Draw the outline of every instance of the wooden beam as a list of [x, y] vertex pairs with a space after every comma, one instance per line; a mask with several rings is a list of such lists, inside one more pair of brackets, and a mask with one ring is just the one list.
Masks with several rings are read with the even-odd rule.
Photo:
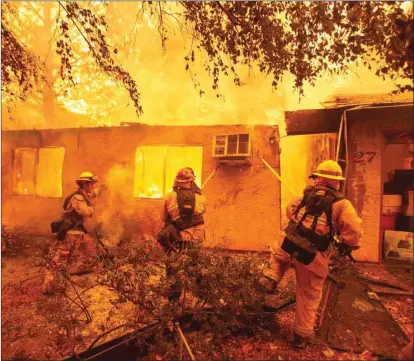
[[366, 276], [358, 275], [357, 277], [360, 279], [367, 281], [370, 283], [380, 286], [390, 287], [395, 289], [399, 289], [405, 291], [409, 291], [409, 288], [403, 284], [399, 282], [392, 282], [385, 280], [379, 280], [371, 278]]
[[404, 291], [393, 288], [375, 285], [370, 285], [372, 284], [368, 285], [368, 286], [370, 290], [378, 294], [389, 295], [398, 295], [413, 296], [414, 294], [412, 290], [410, 291]]

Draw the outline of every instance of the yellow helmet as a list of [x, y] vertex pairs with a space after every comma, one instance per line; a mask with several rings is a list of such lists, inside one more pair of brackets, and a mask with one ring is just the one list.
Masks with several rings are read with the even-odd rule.
[[87, 182], [93, 182], [93, 183], [97, 182], [97, 178], [93, 173], [89, 172], [85, 171], [87, 172], [82, 172], [76, 181], [76, 182], [79, 186], [80, 183]]
[[343, 176], [342, 168], [341, 167], [336, 161], [330, 160], [326, 160], [319, 164], [315, 172], [314, 171], [310, 177], [311, 178], [312, 178], [316, 176], [324, 178], [332, 179], [337, 180], [346, 180]]

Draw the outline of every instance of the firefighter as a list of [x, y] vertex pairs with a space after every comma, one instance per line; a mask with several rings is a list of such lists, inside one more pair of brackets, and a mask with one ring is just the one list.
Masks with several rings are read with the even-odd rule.
[[[190, 167], [186, 167], [179, 170], [174, 180], [173, 190], [165, 196], [164, 208], [161, 217], [165, 224], [164, 228], [158, 233], [157, 239], [164, 248], [167, 254], [174, 252], [182, 252], [189, 248], [195, 244], [202, 244], [205, 239], [205, 231], [203, 215], [206, 209], [205, 202], [205, 197], [202, 195], [201, 190], [194, 181], [195, 177], [194, 171]], [[168, 299], [172, 301], [179, 299], [181, 292], [181, 287], [177, 281], [173, 286]], [[178, 271], [171, 267], [167, 267], [167, 276], [172, 277]]]
[[92, 216], [94, 209], [94, 202], [99, 192], [95, 185], [97, 181], [97, 177], [90, 172], [82, 172], [76, 181], [79, 188], [65, 199], [63, 206], [64, 210], [57, 234], [58, 239], [55, 246], [52, 251], [53, 255], [51, 264], [48, 266], [43, 285], [43, 294], [52, 294], [55, 276], [57, 271], [63, 267], [73, 264], [74, 259], [79, 258], [80, 263], [80, 267], [71, 273], [87, 273], [92, 271], [97, 250], [96, 243], [88, 233], [84, 226], [84, 221]]
[[334, 234], [340, 234], [341, 246], [357, 249], [362, 231], [362, 221], [356, 212], [351, 202], [339, 194], [340, 184], [344, 179], [340, 165], [332, 160], [326, 160], [319, 165], [309, 178], [314, 179], [314, 185], [306, 188], [302, 198], [296, 199], [288, 205], [286, 212], [289, 222], [271, 249], [269, 266], [264, 272], [260, 285], [269, 293], [276, 293], [278, 284], [292, 261], [296, 274], [296, 309], [293, 344], [300, 349], [314, 340], [314, 324], [317, 310], [321, 300], [324, 282], [328, 274], [329, 257], [333, 252], [332, 242]]

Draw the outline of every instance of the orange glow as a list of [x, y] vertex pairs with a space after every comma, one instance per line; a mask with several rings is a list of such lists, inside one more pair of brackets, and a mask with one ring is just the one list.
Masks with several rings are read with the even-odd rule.
[[35, 185], [37, 150], [29, 148], [17, 148], [14, 152], [14, 184], [13, 189], [15, 194], [22, 195], [35, 195]]
[[[115, 2], [108, 7], [99, 2], [90, 2], [84, 5], [90, 8], [98, 15], [107, 15], [109, 30], [108, 41], [119, 50], [115, 60], [125, 68], [137, 82], [144, 113], [138, 120], [127, 92], [104, 74], [98, 70], [83, 38], [72, 28], [73, 50], [77, 57], [72, 72], [76, 87], [61, 80], [58, 75], [60, 60], [46, 40], [52, 38], [59, 6], [56, 2], [51, 5], [51, 28], [48, 34], [43, 21], [39, 16], [43, 14], [44, 2], [20, 2], [17, 6], [19, 15], [13, 27], [19, 37], [43, 62], [46, 56], [51, 57], [51, 70], [54, 79], [53, 88], [56, 96], [54, 109], [56, 122], [47, 121], [43, 112], [43, 100], [41, 94], [35, 94], [23, 104], [19, 104], [13, 111], [13, 121], [9, 115], [6, 107], [2, 107], [3, 129], [56, 128], [110, 126], [118, 125], [122, 122], [138, 121], [145, 124], [175, 125], [252, 124], [280, 125], [280, 135], [285, 135], [284, 110], [324, 108], [322, 104], [338, 94], [354, 94], [379, 92], [386, 94], [395, 89], [394, 81], [381, 79], [365, 67], [357, 63], [351, 64], [349, 73], [336, 76], [327, 76], [317, 80], [314, 88], [305, 83], [305, 96], [301, 99], [293, 90], [294, 78], [287, 73], [276, 92], [272, 90], [270, 78], [244, 66], [236, 67], [245, 86], [237, 87], [231, 77], [221, 77], [219, 91], [223, 97], [217, 98], [217, 93], [211, 90], [212, 80], [204, 70], [204, 54], [199, 54], [193, 65], [193, 75], [206, 93], [200, 96], [186, 67], [184, 58], [190, 47], [190, 41], [177, 30], [173, 20], [166, 44], [166, 53], [162, 49], [160, 37], [152, 18], [146, 14], [142, 21], [136, 22], [136, 11], [142, 4], [138, 2]], [[172, 2], [167, 4], [173, 13], [181, 10], [179, 3]], [[403, 6], [409, 6], [410, 2], [405, 2]]]
[[166, 149], [166, 146], [143, 146], [137, 148], [135, 162], [135, 172], [133, 196], [139, 198], [162, 198], [164, 186], [163, 185], [163, 176], [164, 178], [163, 168]]
[[140, 198], [151, 198], [155, 199], [162, 198], [162, 193], [161, 193], [159, 188], [155, 185], [152, 185], [144, 192], [139, 195]]
[[42, 148], [38, 149], [32, 148], [17, 148], [14, 152], [14, 193], [21, 195], [35, 195], [45, 197], [62, 197], [62, 173], [65, 148]]
[[143, 198], [160, 199], [168, 192], [172, 190], [174, 179], [178, 170], [184, 167], [192, 167], [196, 175], [195, 183], [201, 187], [202, 177], [201, 179], [202, 170], [203, 146], [146, 146], [138, 147], [136, 152], [135, 165], [134, 187], [133, 196], [139, 198]]
[[174, 179], [177, 172], [182, 168], [187, 167], [191, 167], [194, 171], [196, 176], [195, 183], [200, 187], [202, 183], [202, 170], [203, 150], [203, 146], [169, 146], [166, 156], [165, 165], [165, 171], [166, 193], [172, 190]]
[[62, 174], [65, 151], [65, 148], [40, 148], [38, 158], [39, 156], [37, 171], [36, 191], [36, 195], [46, 197], [62, 197]]

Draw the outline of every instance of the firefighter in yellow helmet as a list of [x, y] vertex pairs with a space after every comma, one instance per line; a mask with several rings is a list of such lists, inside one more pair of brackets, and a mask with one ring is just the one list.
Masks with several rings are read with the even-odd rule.
[[[206, 201], [200, 189], [194, 181], [195, 177], [194, 170], [188, 166], [179, 170], [174, 180], [173, 190], [165, 196], [164, 207], [161, 218], [165, 223], [164, 227], [157, 236], [157, 239], [164, 248], [167, 254], [171, 252], [182, 252], [196, 244], [201, 245], [205, 239], [204, 214], [206, 209], [205, 205]], [[177, 301], [181, 294], [182, 287], [177, 280], [172, 286], [168, 297], [170, 301]], [[173, 278], [178, 270], [171, 266], [167, 266], [167, 277]]]
[[[93, 261], [96, 255], [97, 250], [96, 243], [88, 233], [84, 226], [84, 221], [92, 216], [94, 209], [94, 201], [98, 193], [98, 189], [94, 187], [98, 179], [92, 172], [84, 172], [75, 180], [79, 188], [65, 199], [63, 206], [64, 210], [62, 219], [59, 223], [57, 231], [57, 241], [52, 250], [53, 255], [51, 264], [48, 266], [43, 285], [43, 291], [46, 295], [52, 293], [56, 272], [60, 269], [65, 266], [69, 267], [69, 273], [86, 273], [91, 271], [94, 265]], [[79, 267], [71, 270], [74, 265]]]
[[313, 178], [314, 185], [306, 188], [301, 198], [296, 199], [288, 205], [286, 212], [290, 221], [272, 247], [269, 266], [264, 272], [260, 285], [269, 293], [276, 293], [278, 284], [292, 261], [296, 274], [296, 309], [293, 344], [300, 349], [314, 340], [314, 324], [317, 310], [321, 300], [324, 282], [328, 274], [329, 257], [332, 253], [332, 248], [333, 235], [340, 233], [340, 239], [345, 246], [357, 248], [362, 231], [362, 221], [356, 212], [351, 202], [339, 194], [340, 184], [344, 179], [340, 165], [332, 160], [326, 160], [319, 165], [309, 178]]

